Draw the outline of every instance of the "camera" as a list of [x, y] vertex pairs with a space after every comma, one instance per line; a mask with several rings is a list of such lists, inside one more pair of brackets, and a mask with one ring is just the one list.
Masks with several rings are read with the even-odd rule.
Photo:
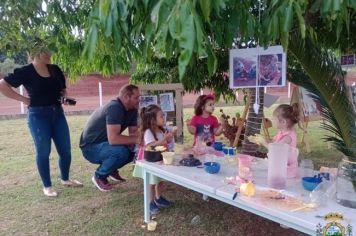
[[76, 100], [74, 98], [62, 97], [61, 98], [61, 102], [62, 104], [71, 105], [73, 106], [76, 105]]

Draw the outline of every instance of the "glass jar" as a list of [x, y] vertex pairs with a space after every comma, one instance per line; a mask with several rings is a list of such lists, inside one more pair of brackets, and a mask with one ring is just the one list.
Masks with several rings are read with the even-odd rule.
[[336, 199], [339, 204], [345, 206], [345, 207], [356, 208], [356, 162], [350, 161], [349, 162], [348, 158], [344, 158], [339, 164], [338, 170], [337, 179]]

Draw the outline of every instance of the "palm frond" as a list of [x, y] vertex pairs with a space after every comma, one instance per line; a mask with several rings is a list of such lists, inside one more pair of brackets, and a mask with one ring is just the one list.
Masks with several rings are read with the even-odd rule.
[[303, 87], [312, 94], [311, 97], [321, 105], [321, 114], [327, 123], [323, 124], [321, 127], [336, 135], [336, 137], [327, 136], [326, 139], [334, 144], [335, 147], [354, 161], [356, 160], [356, 134], [355, 113], [352, 105], [348, 97], [346, 86], [344, 79], [345, 74], [342, 70], [336, 58], [332, 52], [323, 49], [318, 45], [314, 44], [311, 39], [306, 38], [304, 42], [300, 37], [293, 36], [294, 40], [290, 40], [289, 51], [296, 59], [300, 64], [291, 65], [289, 78], [292, 82]]

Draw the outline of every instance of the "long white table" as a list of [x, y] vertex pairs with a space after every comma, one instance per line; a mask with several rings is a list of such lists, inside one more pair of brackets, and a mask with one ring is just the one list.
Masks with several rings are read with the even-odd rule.
[[[351, 225], [354, 232], [356, 229], [356, 209], [346, 208], [331, 200], [323, 207], [308, 211], [301, 211], [293, 212], [285, 210], [272, 208], [267, 205], [253, 201], [247, 197], [239, 196], [234, 200], [231, 199], [235, 192], [235, 186], [225, 183], [225, 178], [229, 176], [236, 176], [237, 172], [237, 166], [230, 163], [221, 162], [221, 169], [219, 173], [215, 174], [209, 174], [205, 172], [203, 168], [168, 165], [164, 165], [160, 163], [151, 163], [144, 161], [137, 161], [136, 164], [142, 166], [144, 170], [144, 218], [145, 222], [150, 222], [150, 212], [149, 208], [150, 198], [150, 188], [148, 179], [150, 175], [157, 176], [161, 178], [229, 204], [242, 209], [292, 228], [310, 235], [315, 235], [318, 224], [325, 225], [326, 223], [323, 219], [317, 216], [323, 216], [331, 212], [337, 212], [343, 214], [344, 218], [346, 223]], [[254, 183], [259, 187], [267, 187], [266, 178], [267, 174], [267, 170], [263, 165], [252, 166]], [[287, 182], [286, 192], [291, 193], [295, 196], [305, 197], [310, 193], [303, 189], [299, 179], [294, 179]]]

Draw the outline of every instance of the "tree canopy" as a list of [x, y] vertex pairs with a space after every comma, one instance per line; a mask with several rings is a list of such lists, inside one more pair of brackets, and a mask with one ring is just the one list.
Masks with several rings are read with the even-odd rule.
[[[134, 63], [150, 63], [161, 58], [177, 65], [178, 77], [188, 89], [195, 89], [201, 86], [208, 86], [218, 89], [222, 92], [228, 91], [227, 82], [228, 78], [224, 73], [227, 69], [228, 52], [230, 48], [239, 46], [241, 42], [256, 41], [263, 47], [280, 43], [296, 62], [295, 73], [289, 77], [298, 83], [310, 81], [304, 84], [319, 97], [324, 105], [324, 116], [330, 118], [331, 125], [329, 129], [340, 137], [333, 140], [341, 151], [348, 155], [356, 156], [356, 136], [355, 115], [353, 111], [343, 114], [345, 110], [350, 110], [343, 82], [343, 73], [334, 56], [333, 51], [343, 52], [355, 50], [356, 46], [356, 0], [178, 0], [174, 1], [156, 0], [54, 0], [50, 1], [40, 0], [30, 0], [24, 1], [9, 0], [0, 2], [0, 48], [5, 49], [8, 54], [24, 49], [37, 37], [46, 39], [55, 52], [54, 58], [69, 75], [76, 75], [96, 71], [108, 75], [121, 70], [128, 71]], [[339, 98], [331, 101], [327, 96]], [[306, 76], [295, 77], [299, 72]], [[333, 86], [324, 86], [330, 81]]]
[[126, 71], [130, 69], [133, 62], [141, 59], [150, 60], [157, 55], [178, 60], [179, 77], [183, 78], [187, 67], [193, 67], [199, 59], [206, 58], [207, 76], [211, 76], [217, 71], [218, 59], [215, 52], [230, 49], [236, 41], [248, 41], [252, 38], [258, 40], [260, 45], [265, 46], [279, 42], [287, 49], [290, 33], [298, 29], [302, 38], [306, 35], [329, 48], [346, 49], [355, 48], [356, 36], [352, 29], [356, 29], [356, 18], [355, 14], [356, 0], [317, 0], [313, 1], [301, 0], [263, 0], [259, 1], [249, 0], [179, 0], [175, 1], [153, 0], [50, 0], [27, 0], [23, 1], [7, 0], [0, 3], [0, 46], [10, 54], [26, 48], [37, 37], [46, 39], [56, 53], [55, 59], [68, 73], [73, 75], [96, 71], [106, 75], [122, 70]]

